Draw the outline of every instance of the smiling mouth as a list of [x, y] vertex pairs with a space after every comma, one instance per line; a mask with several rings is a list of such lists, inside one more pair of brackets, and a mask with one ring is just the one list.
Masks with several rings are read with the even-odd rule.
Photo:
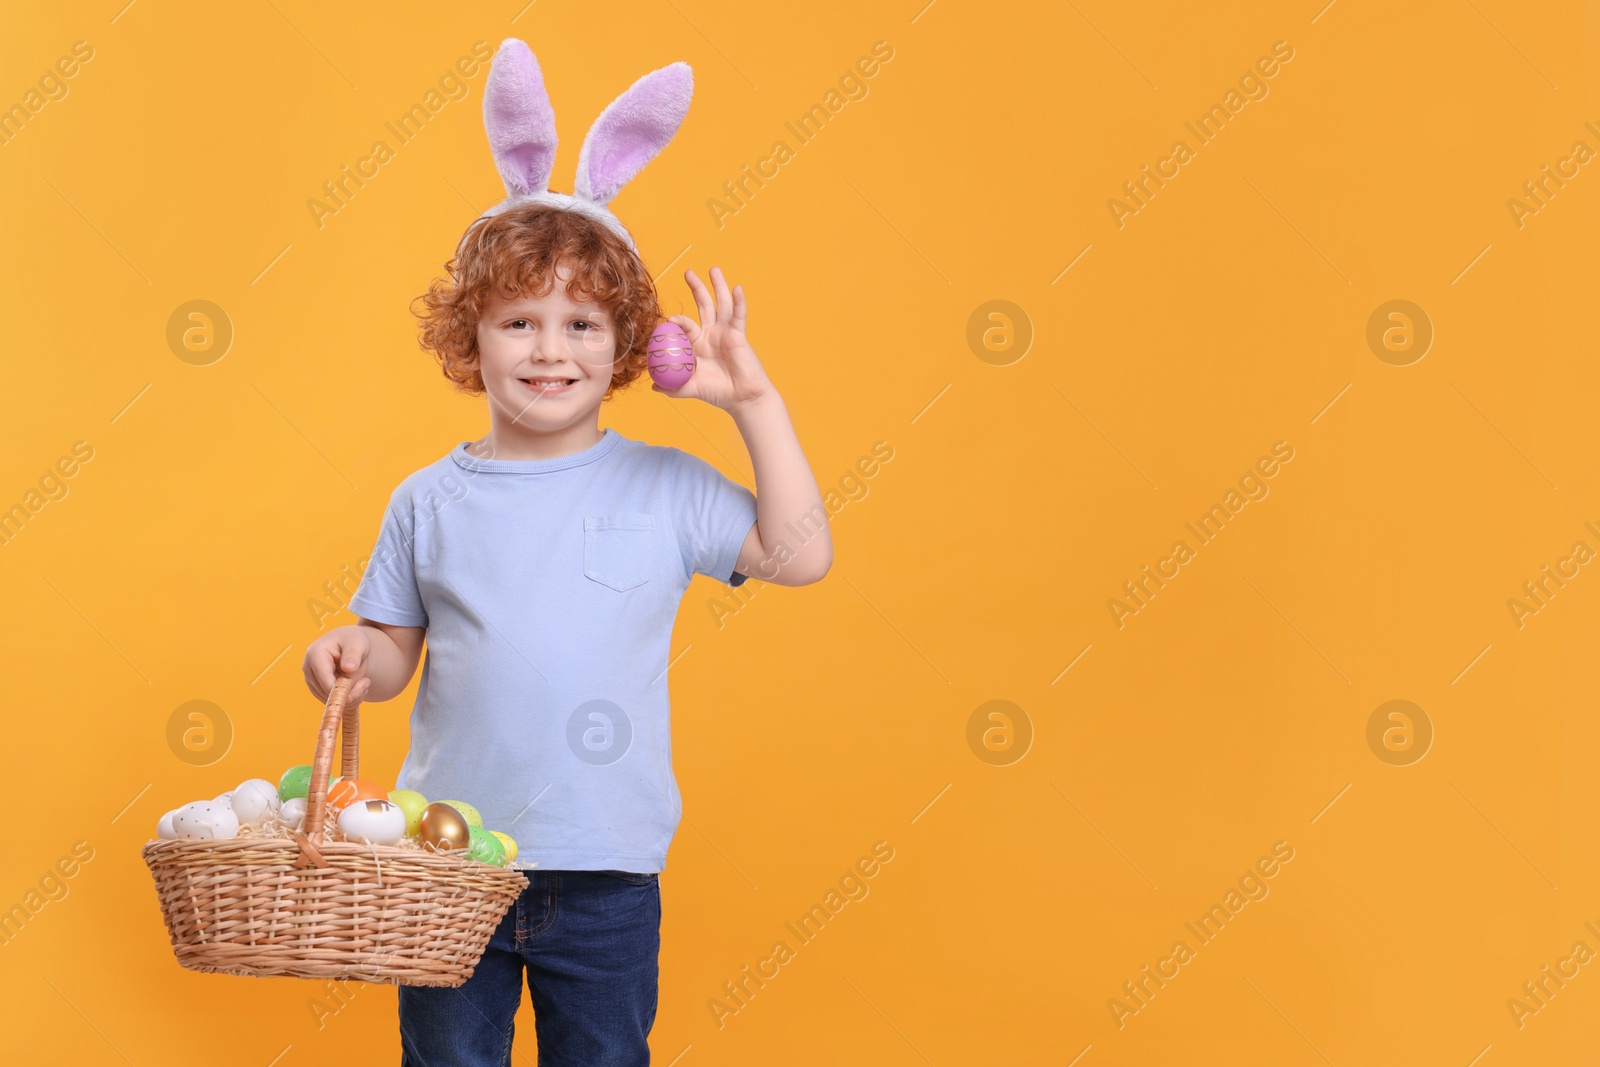
[[576, 384], [577, 379], [555, 378], [521, 378], [519, 381], [529, 388], [541, 392], [564, 389]]

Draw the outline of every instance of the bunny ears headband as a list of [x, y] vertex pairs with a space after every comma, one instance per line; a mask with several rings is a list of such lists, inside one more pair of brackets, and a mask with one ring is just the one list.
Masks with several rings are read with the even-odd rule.
[[687, 113], [693, 85], [691, 68], [679, 61], [644, 75], [607, 106], [592, 125], [581, 148], [572, 195], [548, 190], [557, 144], [554, 114], [537, 61], [526, 42], [510, 37], [502, 42], [491, 64], [484, 91], [484, 121], [493, 159], [509, 195], [483, 214], [487, 217], [526, 203], [543, 203], [594, 217], [618, 234], [636, 251], [632, 236], [606, 205], [672, 140]]

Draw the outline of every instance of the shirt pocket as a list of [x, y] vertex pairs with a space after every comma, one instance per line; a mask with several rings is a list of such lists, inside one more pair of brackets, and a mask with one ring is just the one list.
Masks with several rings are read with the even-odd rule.
[[590, 579], [616, 591], [628, 591], [651, 581], [656, 535], [656, 519], [652, 514], [619, 512], [607, 515], [584, 517], [584, 573]]

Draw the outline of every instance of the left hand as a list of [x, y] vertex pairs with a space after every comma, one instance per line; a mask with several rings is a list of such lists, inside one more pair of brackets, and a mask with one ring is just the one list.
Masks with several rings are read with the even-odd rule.
[[701, 323], [682, 315], [667, 316], [667, 320], [680, 326], [689, 338], [697, 365], [690, 380], [677, 390], [665, 390], [652, 381], [652, 390], [675, 399], [698, 398], [731, 413], [773, 392], [772, 385], [745, 335], [746, 303], [742, 287], [736, 285], [731, 292], [719, 267], [712, 266], [711, 277], [716, 293], [715, 300], [692, 270], [685, 271], [686, 282], [694, 295]]

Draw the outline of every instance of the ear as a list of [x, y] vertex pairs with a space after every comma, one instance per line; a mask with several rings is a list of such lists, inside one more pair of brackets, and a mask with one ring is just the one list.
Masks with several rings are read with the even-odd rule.
[[484, 91], [484, 121], [494, 161], [509, 195], [521, 197], [547, 191], [554, 163], [557, 141], [554, 115], [537, 61], [528, 46], [520, 39], [504, 39], [491, 64]]
[[589, 130], [580, 153], [575, 180], [574, 195], [605, 206], [672, 139], [686, 115], [694, 86], [691, 68], [685, 62], [677, 62], [643, 76], [606, 107]]

